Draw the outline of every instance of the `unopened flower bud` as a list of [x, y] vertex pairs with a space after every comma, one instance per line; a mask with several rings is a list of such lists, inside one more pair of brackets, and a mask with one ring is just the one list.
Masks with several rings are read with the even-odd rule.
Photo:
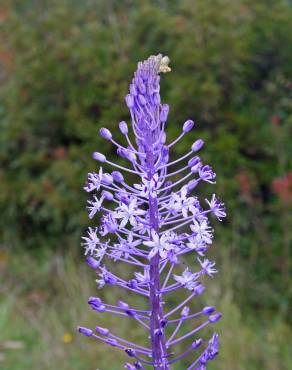
[[215, 311], [215, 307], [211, 306], [206, 306], [208, 307], [204, 307], [202, 311], [204, 315], [208, 316], [214, 312]]
[[128, 107], [130, 109], [134, 107], [134, 99], [132, 95], [128, 94], [127, 96], [126, 94], [125, 100], [126, 104]]
[[103, 190], [102, 195], [104, 198], [105, 199], [109, 201], [112, 201], [114, 198], [113, 194], [108, 191], [104, 191]]
[[136, 96], [137, 96], [138, 92], [137, 91], [136, 85], [134, 84], [130, 84], [130, 91], [131, 95]]
[[142, 106], [146, 105], [146, 101], [143, 95], [139, 94], [138, 97], [139, 102]]
[[210, 323], [214, 323], [220, 320], [222, 316], [222, 314], [220, 313], [216, 313], [209, 316], [209, 321]]
[[130, 348], [126, 348], [128, 349], [125, 349], [125, 353], [130, 357], [135, 357], [135, 353], [136, 354], [134, 350]]
[[202, 284], [198, 284], [194, 289], [194, 291], [195, 295], [199, 295], [203, 293], [205, 289], [205, 288]]
[[168, 116], [169, 110], [169, 105], [165, 104], [163, 104], [160, 112], [160, 119], [162, 123], [166, 122]]
[[186, 133], [187, 133], [192, 130], [192, 129], [194, 125], [194, 121], [190, 120], [188, 120], [184, 123], [183, 128], [183, 132]]
[[119, 124], [119, 126], [120, 130], [123, 135], [127, 135], [128, 133], [128, 127], [126, 122], [125, 121], [121, 121]]
[[97, 152], [94, 152], [93, 155], [93, 159], [98, 161], [101, 162], [105, 162], [106, 160], [106, 156], [101, 153]]
[[160, 142], [161, 144], [165, 144], [166, 140], [166, 134], [164, 131], [162, 134], [161, 132]]
[[201, 339], [195, 340], [192, 344], [192, 348], [194, 349], [198, 348], [202, 343], [204, 341], [200, 338]]
[[86, 336], [92, 336], [93, 332], [93, 331], [87, 328], [83, 327], [78, 327], [78, 329], [79, 333], [80, 333]]
[[188, 161], [188, 166], [191, 167], [192, 167], [198, 164], [198, 162], [199, 164], [201, 160], [200, 159], [198, 156], [196, 156], [192, 158]]
[[190, 308], [187, 306], [186, 306], [182, 309], [181, 314], [182, 315], [180, 316], [185, 317], [189, 315]]
[[119, 306], [122, 308], [126, 309], [130, 306], [125, 302], [120, 300], [116, 303], [118, 303], [118, 307]]
[[157, 105], [159, 105], [161, 101], [160, 97], [161, 96], [157, 93], [154, 94], [154, 98], [153, 101], [154, 99], [154, 104]]
[[136, 367], [129, 363], [126, 363], [124, 367], [125, 369], [130, 370], [136, 370]]
[[202, 164], [200, 161], [198, 162], [194, 165], [192, 166], [191, 171], [193, 173], [197, 173], [202, 166]]
[[112, 135], [110, 131], [106, 128], [101, 128], [99, 132], [100, 133], [100, 137], [101, 136], [107, 140], [111, 140], [112, 139]]
[[100, 264], [101, 263], [92, 257], [87, 257], [86, 262], [91, 268], [96, 269], [99, 267]]
[[114, 347], [118, 344], [117, 340], [109, 338], [104, 341], [108, 344], [109, 344]]
[[198, 184], [198, 180], [194, 180], [196, 179], [192, 180], [188, 183], [187, 187], [188, 191], [190, 191], [194, 189]]
[[205, 142], [201, 139], [197, 139], [199, 140], [196, 140], [192, 146], [192, 151], [194, 152], [198, 151], [203, 147], [204, 143]]
[[102, 183], [106, 185], [111, 185], [113, 183], [113, 179], [111, 175], [107, 173], [105, 173], [104, 175], [103, 173], [102, 179]]
[[136, 279], [133, 279], [129, 280], [127, 284], [130, 288], [135, 289], [138, 287], [138, 284]]
[[122, 174], [118, 171], [113, 171], [111, 174], [113, 178], [113, 180], [119, 183], [124, 181], [124, 178]]
[[102, 304], [103, 303], [101, 299], [97, 297], [90, 297], [88, 300], [88, 304], [93, 305], [91, 304], [98, 306]]
[[109, 329], [98, 326], [96, 326], [96, 330], [99, 334], [107, 336], [109, 333]]

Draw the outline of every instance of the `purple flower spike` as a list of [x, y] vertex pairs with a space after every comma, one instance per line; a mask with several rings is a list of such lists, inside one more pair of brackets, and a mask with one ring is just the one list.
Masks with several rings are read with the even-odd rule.
[[[217, 272], [214, 262], [207, 259], [205, 255], [213, 240], [213, 231], [208, 218], [212, 214], [220, 221], [226, 216], [224, 204], [214, 194], [210, 200], [206, 199], [206, 207], [201, 206], [193, 190], [203, 182], [214, 184], [216, 175], [210, 166], [202, 163], [201, 159], [193, 154], [203, 147], [204, 141], [198, 138], [184, 156], [171, 161], [172, 147], [194, 128], [194, 121], [188, 120], [184, 123], [181, 134], [168, 144], [165, 129], [170, 106], [161, 103], [160, 92], [160, 74], [170, 72], [169, 58], [159, 54], [139, 63], [125, 100], [130, 112], [134, 141], [130, 139], [128, 125], [123, 121], [118, 124], [125, 143], [118, 143], [107, 128], [102, 128], [99, 133], [116, 147], [117, 154], [128, 163], [124, 166], [110, 161], [100, 152], [93, 153], [93, 158], [111, 169], [109, 174], [101, 167], [97, 172], [89, 173], [84, 190], [93, 196], [88, 202], [89, 218], [99, 220], [99, 226], [89, 228], [86, 235], [82, 238], [88, 265], [95, 270], [97, 287], [109, 289], [113, 286], [124, 294], [138, 295], [145, 303], [141, 308], [123, 301], [107, 303], [96, 297], [90, 297], [88, 301], [91, 308], [100, 315], [109, 314], [131, 321], [129, 333], [138, 325], [144, 330], [146, 345], [131, 342], [129, 337], [123, 338], [113, 330], [96, 325], [95, 332], [86, 328], [78, 328], [79, 332], [121, 351], [132, 360], [123, 367], [130, 370], [141, 369], [170, 370], [178, 361], [189, 359], [189, 369], [206, 369], [206, 364], [218, 354], [219, 346], [218, 336], [215, 332], [209, 340], [198, 339], [203, 328], [216, 322], [222, 317], [213, 306], [202, 307], [198, 312], [193, 312], [189, 306], [190, 301], [206, 291], [201, 279], [212, 278]], [[109, 271], [112, 261], [127, 264], [125, 268]], [[178, 290], [184, 291], [185, 297], [174, 306], [174, 296]], [[187, 337], [192, 344], [180, 353]], [[182, 267], [182, 260], [194, 262]], [[134, 183], [127, 183], [128, 174]], [[196, 317], [200, 320], [198, 325], [194, 324]], [[126, 271], [125, 277], [121, 271]]]

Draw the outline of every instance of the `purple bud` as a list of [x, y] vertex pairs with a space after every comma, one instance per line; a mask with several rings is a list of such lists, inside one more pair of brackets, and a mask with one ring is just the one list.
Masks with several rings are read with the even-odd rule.
[[107, 173], [105, 173], [104, 175], [103, 173], [102, 179], [102, 183], [106, 185], [111, 185], [113, 183], [113, 179], [111, 175]]
[[144, 83], [142, 82], [140, 82], [138, 86], [139, 90], [141, 93], [141, 94], [145, 94], [146, 92], [146, 87]]
[[205, 288], [202, 284], [198, 284], [194, 289], [193, 292], [194, 290], [195, 295], [199, 295], [203, 293], [205, 289]]
[[138, 97], [139, 102], [142, 106], [146, 105], [146, 101], [143, 95], [139, 94]]
[[109, 201], [112, 201], [114, 198], [113, 194], [108, 191], [104, 191], [103, 190], [102, 195], [104, 198], [105, 199]]
[[99, 132], [101, 137], [105, 138], [106, 140], [110, 140], [112, 139], [112, 135], [110, 131], [106, 128], [101, 128]]
[[160, 139], [160, 143], [163, 144], [165, 144], [166, 140], [166, 134], [164, 131], [161, 135]]
[[166, 122], [168, 116], [169, 110], [169, 105], [167, 104], [163, 104], [161, 110], [160, 115], [160, 119], [162, 123]]
[[125, 121], [121, 121], [119, 124], [119, 126], [120, 130], [123, 135], [127, 135], [128, 133], [128, 127], [126, 122]]
[[93, 305], [92, 304], [92, 309], [99, 312], [105, 312], [106, 310], [106, 306], [104, 305], [97, 306]]
[[130, 109], [134, 107], [134, 99], [132, 95], [128, 94], [127, 96], [126, 94], [125, 100], [126, 104], [128, 107]]
[[220, 313], [216, 313], [209, 316], [209, 321], [210, 323], [214, 323], [220, 320], [222, 316], [222, 314]]
[[93, 304], [97, 306], [102, 305], [103, 303], [101, 299], [97, 297], [90, 297], [88, 300], [88, 304], [92, 305]]
[[139, 362], [135, 362], [134, 365], [135, 365], [135, 369], [142, 369], [143, 368], [141, 363]]
[[133, 153], [129, 151], [127, 151], [127, 155], [126, 157], [129, 161], [133, 163], [136, 162], [136, 155]]
[[116, 303], [118, 303], [118, 307], [119, 306], [122, 308], [126, 309], [130, 306], [125, 302], [120, 300]]
[[124, 180], [124, 178], [122, 174], [118, 171], [113, 171], [111, 174], [113, 178], [113, 180], [119, 183], [123, 182]]
[[108, 344], [109, 344], [114, 347], [118, 344], [117, 340], [109, 338], [104, 341]]
[[87, 257], [86, 262], [91, 268], [96, 269], [99, 267], [100, 263], [100, 262], [95, 259], [91, 257]]
[[130, 288], [135, 289], [138, 287], [138, 284], [136, 279], [133, 279], [129, 280], [127, 284]]
[[211, 306], [206, 306], [208, 307], [204, 307], [202, 311], [203, 314], [207, 316], [208, 316], [214, 312], [215, 311], [215, 307]]
[[194, 165], [192, 166], [191, 171], [193, 173], [197, 173], [202, 166], [202, 164], [200, 161], [198, 162]]
[[117, 154], [122, 157], [127, 159], [132, 162], [136, 162], [136, 155], [132, 152], [124, 148], [118, 148], [117, 150]]
[[128, 309], [124, 312], [130, 317], [136, 317], [136, 312], [132, 309]]
[[100, 334], [106, 336], [109, 334], [109, 330], [107, 328], [99, 327], [101, 326], [96, 326], [96, 331]]
[[160, 327], [163, 328], [167, 325], [167, 320], [164, 319], [160, 321]]
[[80, 333], [86, 336], [92, 336], [93, 332], [93, 331], [87, 328], [83, 327], [78, 327], [78, 329], [79, 333]]
[[198, 180], [194, 180], [196, 179], [192, 180], [188, 183], [187, 187], [188, 191], [190, 191], [194, 189], [198, 184]]
[[189, 314], [190, 308], [187, 306], [185, 306], [181, 312], [181, 316], [183, 317], [187, 317]]
[[197, 349], [203, 342], [204, 341], [200, 338], [201, 339], [196, 340], [192, 343], [192, 347], [193, 349]]
[[137, 89], [135, 85], [136, 84], [131, 84], [130, 87], [130, 91], [131, 95], [135, 96], [139, 93], [137, 93]]
[[183, 132], [186, 133], [187, 133], [192, 130], [192, 129], [194, 125], [194, 121], [190, 120], [188, 120], [184, 123], [183, 128]]
[[154, 334], [157, 336], [162, 336], [163, 334], [163, 330], [161, 329], [155, 329]]
[[128, 349], [125, 349], [125, 353], [130, 357], [135, 357], [136, 354], [134, 350], [130, 348], [126, 348]]
[[197, 139], [199, 140], [196, 140], [192, 146], [192, 151], [194, 152], [198, 151], [203, 147], [204, 143], [205, 142], [201, 139]]
[[154, 104], [157, 105], [159, 105], [161, 100], [160, 97], [161, 96], [157, 93], [154, 94], [154, 98], [153, 101], [154, 99]]
[[126, 363], [124, 367], [125, 369], [130, 370], [136, 370], [136, 367], [129, 363]]
[[188, 166], [191, 167], [192, 167], [198, 164], [198, 162], [199, 164], [201, 160], [200, 159], [198, 156], [196, 156], [192, 158], [188, 161]]
[[104, 156], [103, 154], [98, 152], [94, 152], [93, 155], [93, 159], [98, 161], [101, 162], [105, 162], [106, 160], [105, 154]]

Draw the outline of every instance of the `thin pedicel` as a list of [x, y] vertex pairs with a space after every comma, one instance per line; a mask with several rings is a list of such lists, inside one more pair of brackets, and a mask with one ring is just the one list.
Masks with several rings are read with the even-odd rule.
[[[89, 228], [83, 242], [88, 265], [96, 271], [98, 288], [102, 288], [106, 285], [117, 286], [129, 292], [144, 297], [146, 305], [142, 309], [134, 308], [124, 301], [118, 301], [116, 305], [104, 303], [99, 297], [90, 297], [88, 303], [93, 310], [99, 313], [108, 313], [129, 318], [145, 332], [145, 341], [149, 342], [148, 346], [143, 346], [118, 336], [114, 331], [98, 326], [93, 330], [82, 327], [78, 329], [80, 333], [98, 340], [124, 352], [132, 361], [125, 364], [126, 369], [146, 369], [167, 370], [178, 361], [190, 358], [188, 370], [194, 369], [201, 370], [206, 369], [206, 364], [217, 355], [219, 347], [218, 334], [214, 333], [204, 347], [203, 339], [197, 337], [197, 333], [207, 326], [218, 321], [222, 316], [212, 307], [205, 307], [197, 312], [192, 312], [186, 304], [206, 290], [201, 278], [205, 276], [213, 277], [216, 272], [215, 263], [205, 258], [205, 254], [213, 239], [213, 232], [207, 216], [212, 213], [220, 222], [226, 215], [224, 206], [214, 194], [210, 200], [206, 199], [204, 209], [193, 191], [202, 181], [214, 184], [216, 176], [211, 167], [203, 164], [201, 160], [195, 153], [202, 149], [204, 142], [200, 139], [196, 140], [189, 151], [179, 159], [169, 161], [170, 149], [187, 134], [192, 130], [195, 124], [191, 119], [184, 123], [181, 134], [167, 145], [165, 127], [170, 106], [160, 103], [160, 73], [170, 72], [169, 58], [160, 54], [139, 63], [125, 100], [131, 115], [131, 125], [135, 141], [131, 142], [127, 122], [120, 122], [119, 127], [126, 140], [125, 146], [114, 140], [110, 131], [106, 128], [100, 129], [100, 135], [117, 147], [117, 154], [129, 162], [127, 167], [108, 161], [106, 156], [98, 152], [93, 153], [93, 158], [98, 161], [115, 169], [110, 173], [106, 173], [102, 166], [97, 173], [89, 173], [87, 182], [84, 188], [88, 193], [95, 193], [88, 203], [89, 218], [93, 219], [98, 213], [100, 221], [99, 227]], [[134, 270], [132, 279], [127, 280], [110, 271], [107, 264], [108, 260], [130, 264]], [[190, 253], [195, 254], [199, 269], [182, 268], [182, 256]], [[169, 304], [168, 299], [179, 289], [189, 291], [188, 295], [174, 307]], [[188, 337], [194, 341], [181, 354], [176, 350], [175, 344], [184, 342]], [[128, 174], [137, 176], [134, 184], [128, 184], [124, 176]], [[191, 329], [178, 334], [187, 322]], [[193, 321], [204, 318], [193, 327]]]

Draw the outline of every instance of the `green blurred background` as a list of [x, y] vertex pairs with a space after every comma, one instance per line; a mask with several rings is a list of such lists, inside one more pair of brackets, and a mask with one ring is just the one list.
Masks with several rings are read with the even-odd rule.
[[[292, 177], [291, 158], [292, 104], [291, 100], [292, 48], [292, 10], [290, 1], [274, 0], [145, 0], [141, 1], [123, 0], [2, 0], [0, 4], [0, 204], [1, 210], [0, 295], [0, 369], [7, 370], [114, 370], [121, 369], [121, 355], [75, 333], [77, 324], [104, 324], [108, 318], [97, 318], [86, 305], [87, 296], [97, 294], [92, 272], [84, 265], [80, 243], [80, 237], [89, 223], [85, 209], [86, 197], [82, 189], [88, 171], [97, 167], [91, 159], [91, 153], [102, 145], [106, 154], [113, 159], [115, 155], [113, 148], [98, 137], [98, 129], [104, 125], [116, 133], [119, 120], [130, 120], [123, 100], [137, 62], [160, 52], [170, 57], [173, 71], [162, 78], [162, 99], [171, 105], [167, 134], [172, 138], [180, 132], [183, 122], [190, 117], [196, 120], [197, 128], [182, 144], [177, 146], [175, 155], [179, 155], [199, 136], [208, 143], [201, 156], [212, 165], [217, 173], [217, 185], [207, 189], [208, 195], [215, 191], [225, 201], [228, 211], [227, 221], [215, 225], [216, 235], [210, 258], [216, 258], [220, 273], [210, 284], [202, 303], [214, 304], [225, 314], [219, 325], [222, 347], [220, 356], [208, 367], [212, 370], [292, 370], [291, 343], [292, 339], [291, 316], [291, 229]], [[139, 337], [141, 333], [130, 329], [126, 321], [116, 325], [126, 336]], [[120, 293], [106, 290], [100, 294], [110, 300], [117, 298]]]

